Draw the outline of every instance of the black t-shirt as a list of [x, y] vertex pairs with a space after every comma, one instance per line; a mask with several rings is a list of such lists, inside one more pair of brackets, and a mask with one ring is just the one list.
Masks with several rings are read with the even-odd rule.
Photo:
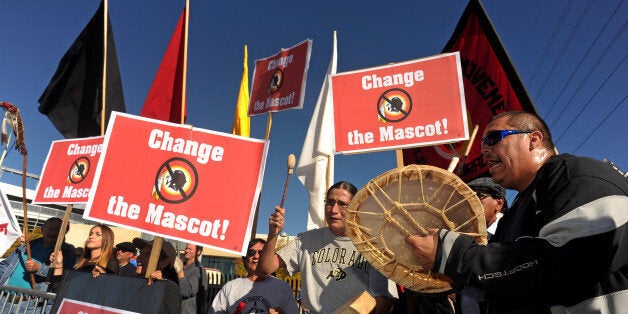
[[120, 266], [117, 274], [123, 276], [135, 277], [137, 276], [136, 271], [136, 266], [130, 263], [128, 263], [123, 266]]

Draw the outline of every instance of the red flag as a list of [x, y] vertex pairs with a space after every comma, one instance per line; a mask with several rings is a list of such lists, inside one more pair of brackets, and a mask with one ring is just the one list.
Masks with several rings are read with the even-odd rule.
[[170, 42], [146, 99], [140, 115], [146, 117], [177, 123], [182, 123], [181, 114], [185, 104], [182, 103], [184, 70], [185, 24], [185, 8], [178, 22]]
[[[481, 136], [486, 126], [494, 115], [507, 111], [522, 110], [536, 113], [534, 106], [514, 67], [511, 62], [479, 0], [471, 0], [468, 4], [459, 21], [451, 38], [442, 52], [460, 51], [465, 98], [471, 128], [478, 124], [479, 129], [468, 156], [459, 167], [458, 175], [467, 182], [477, 177], [489, 175], [487, 166], [483, 162], [481, 154]], [[452, 157], [459, 157], [464, 154], [465, 141], [453, 144], [407, 149], [403, 150], [404, 164], [427, 164], [447, 169]]]

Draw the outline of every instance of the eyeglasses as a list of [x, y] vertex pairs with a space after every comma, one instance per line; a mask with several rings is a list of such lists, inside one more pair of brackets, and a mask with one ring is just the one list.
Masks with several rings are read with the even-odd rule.
[[487, 135], [487, 136], [482, 139], [482, 145], [485, 146], [492, 146], [498, 143], [507, 136], [515, 134], [532, 133], [532, 131], [509, 130], [497, 130], [493, 131], [490, 131]]
[[349, 206], [349, 204], [345, 203], [345, 202], [332, 199], [326, 199], [324, 204], [326, 208], [327, 207], [333, 207], [335, 203], [336, 204], [337, 204], [340, 209], [344, 210], [348, 208]]
[[247, 254], [248, 257], [252, 257], [253, 256], [257, 253], [257, 254], [261, 254], [261, 251], [263, 250], [248, 249]]

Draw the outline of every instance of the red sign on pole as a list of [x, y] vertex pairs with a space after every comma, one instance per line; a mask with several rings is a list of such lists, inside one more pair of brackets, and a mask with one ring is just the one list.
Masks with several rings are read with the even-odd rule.
[[43, 168], [33, 203], [38, 204], [73, 204], [86, 203], [88, 200], [89, 192], [93, 182], [95, 170], [98, 163], [103, 146], [103, 136], [89, 138], [73, 139], [54, 141], [51, 146]]
[[307, 71], [309, 66], [312, 40], [308, 39], [292, 47], [285, 49], [270, 57], [263, 59], [256, 60], [249, 106], [249, 116], [295, 108], [298, 109], [302, 108], [305, 91]]
[[105, 138], [103, 155], [96, 171], [94, 186], [84, 213], [84, 218], [126, 227], [160, 236], [211, 247], [227, 252], [243, 255], [246, 248], [261, 185], [268, 146], [269, 142], [175, 124], [116, 112], [112, 116]]
[[337, 74], [332, 77], [336, 152], [353, 153], [440, 144], [469, 139], [467, 119], [460, 67], [459, 53], [449, 53], [392, 65]]

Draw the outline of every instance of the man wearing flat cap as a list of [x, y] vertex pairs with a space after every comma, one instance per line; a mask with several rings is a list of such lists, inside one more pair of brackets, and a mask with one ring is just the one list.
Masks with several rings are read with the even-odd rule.
[[119, 264], [119, 268], [118, 275], [136, 277], [136, 266], [129, 262], [135, 254], [136, 247], [130, 242], [121, 242], [115, 246], [116, 250], [116, 258]]
[[[480, 177], [466, 184], [476, 193], [482, 204], [487, 228], [487, 239], [489, 239], [495, 234], [497, 227], [499, 221], [507, 209], [507, 203], [505, 199], [506, 189], [494, 181], [489, 177]], [[456, 312], [469, 313], [469, 314], [482, 313], [486, 312], [485, 292], [475, 287], [470, 286], [466, 286], [456, 294]]]
[[507, 209], [507, 203], [505, 199], [506, 189], [500, 185], [493, 181], [493, 179], [489, 177], [481, 177], [468, 183], [468, 186], [475, 191], [482, 204], [487, 228], [487, 238], [490, 239], [495, 234], [499, 220]]

